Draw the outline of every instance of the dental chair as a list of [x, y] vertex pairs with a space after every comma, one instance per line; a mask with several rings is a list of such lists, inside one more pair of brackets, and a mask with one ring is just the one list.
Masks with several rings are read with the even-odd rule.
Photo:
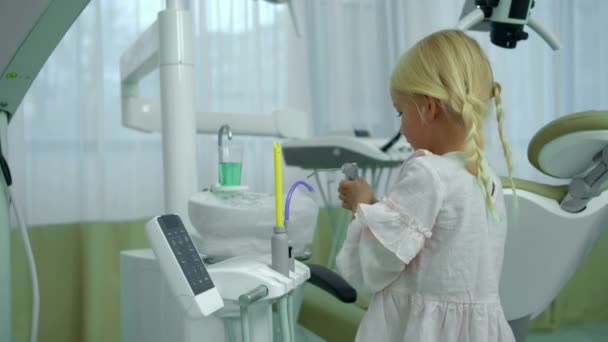
[[[608, 222], [608, 194], [603, 186], [608, 177], [608, 111], [588, 111], [561, 117], [542, 128], [531, 141], [528, 152], [529, 161], [540, 171], [552, 177], [570, 181], [567, 185], [555, 186], [515, 179], [518, 208], [514, 208], [513, 191], [505, 180], [505, 201], [510, 219], [500, 286], [500, 297], [507, 318], [518, 342], [525, 341], [530, 320], [546, 309], [575, 271]], [[328, 341], [353, 341], [357, 327], [367, 307], [370, 298], [360, 293], [356, 302], [351, 304], [341, 303], [316, 287], [308, 286], [305, 291], [299, 322], [305, 327]], [[328, 248], [329, 234], [327, 229], [317, 229], [312, 253], [321, 253]]]
[[[569, 185], [553, 186], [520, 180], [516, 181], [518, 207], [510, 218], [500, 288], [500, 295], [505, 314], [510, 323], [518, 342], [525, 340], [529, 321], [546, 309], [573, 274], [602, 231], [608, 224], [608, 194], [603, 186], [608, 177], [608, 111], [588, 111], [562, 117], [546, 125], [533, 137], [528, 150], [529, 161], [540, 171], [555, 178], [569, 180]], [[512, 189], [504, 189], [508, 214], [513, 211]]]

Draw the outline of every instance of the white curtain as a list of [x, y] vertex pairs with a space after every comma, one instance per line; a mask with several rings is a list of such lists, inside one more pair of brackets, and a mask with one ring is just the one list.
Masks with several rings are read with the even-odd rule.
[[[317, 132], [321, 134], [333, 131], [369, 130], [373, 136], [390, 138], [400, 128], [388, 94], [388, 80], [393, 66], [401, 54], [423, 37], [437, 30], [454, 27], [460, 15], [464, 1], [418, 0], [318, 0], [305, 2], [305, 8], [309, 49], [312, 111]], [[490, 58], [496, 78], [503, 86], [506, 132], [513, 151], [516, 176], [533, 180], [556, 183], [533, 168], [527, 160], [527, 146], [533, 136], [543, 125], [560, 116], [579, 111], [594, 109], [608, 109], [608, 68], [606, 64], [608, 41], [601, 38], [605, 26], [604, 19], [608, 14], [608, 2], [600, 0], [538, 0], [531, 13], [560, 38], [563, 48], [555, 53], [530, 28], [526, 29], [530, 36], [528, 40], [520, 42], [514, 51], [500, 48], [490, 44], [489, 33], [470, 32], [480, 43]], [[507, 174], [497, 133], [494, 114], [487, 121], [486, 129], [487, 155], [502, 175]]]
[[[153, 216], [163, 211], [162, 161], [160, 135], [133, 131], [122, 126], [119, 91], [119, 60], [122, 53], [156, 18], [158, 12], [165, 8], [165, 0], [150, 1], [92, 0], [61, 41], [37, 77], [9, 126], [9, 157], [18, 204], [22, 209], [29, 225], [106, 220], [122, 220]], [[196, 111], [267, 113], [295, 105], [303, 110], [301, 94], [288, 94], [288, 85], [304, 69], [289, 64], [300, 59], [288, 56], [303, 49], [298, 46], [300, 40], [291, 40], [293, 33], [286, 6], [251, 0], [205, 0], [188, 3], [194, 19], [195, 47]], [[258, 191], [272, 191], [272, 138], [243, 138], [235, 132], [235, 141], [245, 145], [242, 181]], [[217, 181], [217, 136], [198, 136], [198, 153], [199, 183], [202, 189]], [[155, 71], [142, 82], [143, 95], [159, 96], [159, 74]], [[302, 87], [306, 92], [309, 86], [305, 82]]]
[[[366, 128], [373, 136], [388, 138], [397, 132], [399, 124], [388, 96], [388, 77], [399, 55], [421, 38], [436, 30], [452, 27], [458, 21], [463, 1], [417, 0], [295, 0], [302, 38], [294, 35], [286, 6], [258, 0], [203, 0], [190, 3], [195, 25], [197, 110], [269, 113], [276, 109], [294, 107], [311, 113], [316, 134]], [[164, 1], [92, 0], [47, 61], [9, 126], [9, 154], [18, 200], [29, 225], [100, 220], [120, 220], [150, 216], [162, 212], [163, 200], [161, 146], [159, 134], [145, 134], [122, 127], [119, 97], [119, 58], [122, 53], [155, 19], [158, 12], [164, 8]], [[608, 2], [600, 0], [537, 0], [532, 13], [561, 39], [563, 49], [554, 53], [534, 32], [513, 51], [491, 46], [488, 33], [472, 33], [489, 55], [498, 81], [502, 83], [508, 140], [513, 148], [516, 176], [555, 183], [532, 168], [527, 160], [527, 144], [538, 129], [556, 117], [577, 111], [608, 108], [608, 68], [604, 64], [608, 43], [601, 35], [608, 12]], [[272, 191], [271, 138], [240, 138], [238, 131], [235, 139], [246, 146], [243, 164], [243, 182], [258, 191]], [[215, 136], [200, 136], [198, 140], [199, 183], [203, 188], [217, 180]], [[493, 116], [486, 127], [488, 155], [501, 174], [506, 173]], [[158, 95], [158, 72], [143, 82], [143, 93]], [[294, 170], [287, 170], [286, 183], [303, 175]]]

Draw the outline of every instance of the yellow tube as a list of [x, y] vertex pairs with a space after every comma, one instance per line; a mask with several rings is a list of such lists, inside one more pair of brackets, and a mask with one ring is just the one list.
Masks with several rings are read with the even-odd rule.
[[276, 221], [276, 227], [283, 227], [284, 221], [283, 205], [282, 192], [282, 160], [281, 147], [279, 142], [274, 142], [273, 146], [274, 148], [274, 171], [275, 193], [275, 199]]

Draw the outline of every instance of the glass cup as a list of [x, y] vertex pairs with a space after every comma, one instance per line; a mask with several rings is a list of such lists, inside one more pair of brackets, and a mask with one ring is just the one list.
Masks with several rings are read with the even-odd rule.
[[233, 144], [230, 144], [219, 147], [219, 182], [221, 186], [239, 186], [241, 182], [242, 156], [242, 146]]

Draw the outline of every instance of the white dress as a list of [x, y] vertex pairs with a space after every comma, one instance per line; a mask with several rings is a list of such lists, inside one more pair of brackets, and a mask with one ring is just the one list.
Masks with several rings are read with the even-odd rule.
[[498, 292], [507, 228], [504, 202], [500, 180], [487, 164], [484, 169], [494, 186], [492, 198], [498, 219], [494, 218], [485, 205], [484, 191], [475, 178], [464, 167], [464, 155], [459, 151], [440, 156], [419, 149], [402, 165], [398, 179], [390, 193], [376, 204], [359, 206], [336, 262], [338, 269], [345, 279], [358, 290], [373, 294], [367, 311], [362, 320], [355, 341], [394, 342], [468, 342], [511, 342], [515, 340], [503, 312]]

